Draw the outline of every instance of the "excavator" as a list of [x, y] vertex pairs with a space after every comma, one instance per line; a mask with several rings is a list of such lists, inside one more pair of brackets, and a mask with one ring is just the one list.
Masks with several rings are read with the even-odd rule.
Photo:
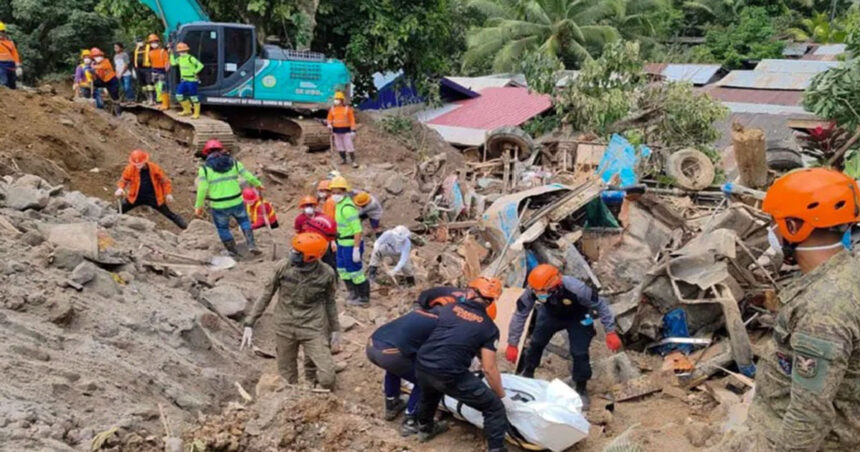
[[[324, 123], [313, 116], [327, 108], [336, 91], [347, 92], [352, 78], [344, 63], [316, 52], [288, 50], [275, 45], [259, 45], [255, 27], [242, 24], [212, 22], [197, 0], [138, 0], [156, 14], [164, 24], [166, 41], [175, 44], [182, 41], [190, 46], [190, 52], [205, 65], [200, 74], [199, 95], [208, 115], [195, 120], [182, 116], [171, 110], [161, 111], [141, 105], [131, 107], [141, 121], [174, 131], [180, 140], [199, 150], [208, 139], [219, 139], [229, 150], [235, 146], [234, 129], [281, 136], [309, 150], [327, 149], [330, 143], [329, 132]], [[171, 89], [178, 85], [178, 74], [171, 70]]]

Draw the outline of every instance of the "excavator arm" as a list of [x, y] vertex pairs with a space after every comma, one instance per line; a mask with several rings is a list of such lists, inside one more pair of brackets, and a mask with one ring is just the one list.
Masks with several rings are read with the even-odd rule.
[[210, 18], [196, 0], [138, 0], [143, 4], [152, 10], [162, 21], [165, 27], [165, 32], [168, 37], [175, 33], [179, 28], [182, 25], [194, 22], [211, 22]]

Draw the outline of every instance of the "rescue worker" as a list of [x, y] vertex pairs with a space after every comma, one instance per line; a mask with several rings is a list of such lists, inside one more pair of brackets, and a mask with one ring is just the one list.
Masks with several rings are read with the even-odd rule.
[[185, 116], [191, 115], [193, 119], [199, 118], [201, 107], [198, 95], [198, 89], [199, 81], [198, 74], [203, 70], [204, 66], [198, 59], [189, 54], [190, 47], [185, 42], [181, 42], [176, 45], [176, 50], [180, 55], [177, 57], [171, 53], [170, 58], [170, 66], [178, 66], [180, 74], [180, 82], [176, 89], [176, 98], [183, 110], [178, 115]]
[[337, 176], [331, 181], [329, 186], [332, 192], [332, 198], [336, 204], [335, 217], [337, 228], [337, 255], [337, 266], [340, 277], [344, 282], [349, 293], [347, 300], [348, 305], [365, 307], [369, 305], [370, 286], [364, 274], [362, 266], [362, 257], [364, 250], [364, 243], [362, 237], [362, 227], [357, 208], [347, 193], [350, 189], [347, 180], [341, 176]]
[[583, 410], [588, 410], [590, 400], [587, 394], [587, 383], [592, 374], [589, 352], [589, 346], [596, 333], [591, 315], [593, 311], [597, 313], [606, 333], [606, 343], [608, 348], [614, 352], [620, 349], [622, 344], [618, 335], [615, 331], [615, 319], [606, 300], [598, 296], [598, 293], [576, 278], [562, 275], [558, 268], [548, 264], [540, 264], [530, 272], [527, 279], [528, 287], [517, 302], [517, 308], [510, 322], [506, 359], [512, 363], [516, 363], [518, 356], [518, 345], [525, 328], [525, 324], [532, 309], [537, 309], [535, 324], [530, 343], [523, 356], [522, 375], [533, 379], [535, 370], [539, 366], [544, 349], [557, 331], [566, 330], [568, 334], [570, 351], [572, 359], [572, 380], [583, 403]]
[[117, 184], [118, 188], [115, 193], [116, 198], [126, 197], [121, 204], [121, 213], [127, 213], [138, 206], [148, 206], [160, 213], [181, 229], [187, 229], [187, 224], [181, 216], [170, 210], [168, 205], [174, 202], [171, 182], [160, 166], [150, 161], [148, 153], [142, 150], [138, 149], [131, 152], [129, 159], [129, 163], [124, 170], [121, 178]]
[[402, 225], [396, 227], [383, 233], [374, 243], [368, 270], [368, 278], [372, 281], [376, 280], [379, 265], [389, 258], [394, 258], [397, 262], [395, 266], [388, 275], [396, 281], [396, 275], [402, 271], [405, 276], [407, 285], [412, 286], [416, 284], [411, 262], [411, 242], [410, 238], [411, 234], [408, 228]]
[[124, 99], [130, 102], [134, 101], [134, 91], [132, 82], [133, 76], [129, 54], [125, 51], [124, 44], [117, 42], [114, 45], [114, 65], [117, 76], [121, 83]]
[[319, 262], [329, 243], [317, 233], [302, 233], [293, 237], [290, 257], [278, 263], [276, 269], [244, 322], [245, 327], [240, 348], [251, 347], [254, 325], [266, 309], [276, 292], [280, 294], [273, 314], [276, 334], [277, 362], [279, 372], [289, 384], [298, 384], [297, 358], [299, 347], [316, 368], [315, 378], [320, 387], [333, 390], [335, 382], [335, 367], [328, 343], [335, 348], [339, 347], [341, 340], [340, 328], [335, 300], [336, 274], [327, 266]]
[[851, 228], [860, 221], [860, 188], [852, 178], [838, 171], [824, 168], [809, 168], [791, 172], [778, 179], [765, 194], [762, 209], [773, 217], [776, 228], [769, 233], [771, 246], [789, 262], [798, 265], [802, 274], [780, 292], [780, 308], [773, 333], [773, 342], [759, 362], [754, 396], [747, 423], [753, 435], [754, 450], [773, 451], [860, 451], [860, 359], [860, 262], [849, 253]]
[[[504, 451], [504, 438], [508, 428], [506, 406], [511, 403], [505, 394], [496, 360], [496, 349], [500, 333], [493, 320], [496, 311], [495, 302], [502, 293], [502, 282], [496, 278], [479, 277], [468, 285], [466, 297], [437, 309], [438, 321], [436, 327], [418, 351], [415, 365], [416, 377], [422, 393], [416, 414], [420, 441], [425, 442], [448, 429], [444, 422], [434, 422], [434, 414], [441, 399], [447, 395], [470, 407], [482, 412], [484, 431], [490, 451]], [[469, 370], [474, 356], [479, 356], [488, 385]]]
[[254, 254], [260, 254], [256, 246], [251, 225], [242, 196], [242, 188], [238, 179], [242, 178], [259, 191], [263, 190], [262, 183], [239, 162], [235, 160], [223, 149], [223, 145], [218, 140], [212, 139], [207, 142], [202, 150], [202, 154], [206, 159], [204, 164], [198, 170], [195, 216], [199, 218], [203, 215], [204, 201], [208, 200], [214, 224], [219, 236], [227, 251], [233, 255], [239, 255], [236, 243], [230, 230], [230, 219], [234, 217], [239, 225], [245, 238], [248, 250]]
[[91, 66], [92, 63], [91, 52], [88, 48], [81, 51], [81, 63], [76, 67], [73, 86], [76, 97], [91, 98], [92, 94], [93, 78]]
[[333, 135], [333, 140], [336, 148], [341, 158], [341, 164], [347, 164], [347, 155], [351, 161], [354, 168], [358, 168], [358, 164], [355, 157], [355, 150], [353, 140], [355, 136], [356, 126], [355, 116], [353, 108], [345, 104], [346, 98], [343, 92], [338, 91], [335, 95], [333, 107], [329, 110], [327, 118], [328, 127]]
[[23, 76], [23, 71], [19, 54], [16, 45], [8, 36], [6, 24], [0, 21], [0, 84], [12, 89], [17, 89], [17, 80]]
[[419, 295], [416, 304], [423, 309], [430, 310], [436, 307], [446, 305], [452, 303], [465, 296], [466, 292], [461, 288], [449, 286], [438, 286], [422, 291]]
[[[383, 379], [384, 405], [384, 419], [392, 422], [405, 408], [405, 415], [401, 429], [401, 435], [405, 437], [418, 432], [415, 414], [421, 395], [421, 390], [415, 377], [414, 362], [417, 351], [424, 343], [436, 327], [438, 315], [419, 307], [408, 313], [379, 327], [371, 336], [366, 347], [366, 354], [369, 361], [385, 371]], [[414, 385], [406, 403], [400, 398], [402, 378]]]
[[301, 211], [294, 221], [294, 229], [297, 234], [303, 231], [305, 223], [314, 217], [320, 212], [317, 211], [318, 201], [314, 196], [304, 196], [299, 201], [298, 205]]
[[152, 105], [155, 103], [154, 98], [154, 87], [151, 83], [151, 64], [149, 58], [150, 46], [148, 42], [144, 42], [143, 38], [139, 36], [136, 39], [133, 62], [138, 85], [141, 87], [141, 91], [148, 105]]
[[337, 268], [335, 247], [333, 243], [336, 238], [336, 224], [333, 219], [316, 211], [313, 217], [302, 223], [301, 232], [315, 232], [325, 237], [329, 244], [328, 250], [321, 260], [328, 265], [337, 273]]
[[252, 226], [252, 230], [256, 230], [262, 228], [267, 227], [267, 218], [269, 227], [276, 230], [279, 226], [277, 216], [271, 203], [262, 199], [254, 188], [246, 187], [242, 193], [244, 203]]
[[161, 46], [160, 38], [155, 34], [149, 34], [148, 41], [150, 49], [148, 54], [150, 66], [150, 75], [149, 82], [154, 88], [155, 97], [153, 103], [161, 102], [159, 110], [166, 110], [170, 109], [169, 94], [166, 83], [170, 62], [169, 52]]
[[374, 236], [378, 235], [381, 230], [381, 220], [383, 213], [383, 206], [375, 196], [373, 196], [366, 192], [363, 191], [356, 194], [353, 198], [355, 205], [359, 207], [359, 216], [361, 220], [368, 220], [372, 229]]
[[120, 94], [120, 88], [119, 81], [109, 59], [105, 58], [104, 52], [101, 49], [93, 47], [90, 52], [93, 58], [93, 64], [92, 68], [93, 76], [93, 96], [95, 100], [97, 109], [104, 109], [104, 102], [102, 96], [102, 89], [106, 89], [110, 97], [113, 101], [113, 114], [117, 116], [121, 115]]
[[317, 188], [318, 203], [322, 203], [322, 213], [330, 218], [334, 218], [335, 214], [335, 204], [334, 200], [331, 196], [330, 184], [330, 180], [324, 179], [319, 182]]

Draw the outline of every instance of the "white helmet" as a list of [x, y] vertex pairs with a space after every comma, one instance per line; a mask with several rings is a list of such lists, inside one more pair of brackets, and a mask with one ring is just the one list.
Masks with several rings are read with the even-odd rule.
[[395, 238], [398, 242], [404, 242], [409, 239], [411, 233], [407, 227], [402, 225], [399, 225], [392, 229], [392, 233], [394, 234]]

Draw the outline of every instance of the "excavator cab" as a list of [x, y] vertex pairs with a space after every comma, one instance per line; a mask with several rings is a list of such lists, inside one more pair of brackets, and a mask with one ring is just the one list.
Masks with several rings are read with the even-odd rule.
[[[256, 55], [256, 36], [254, 26], [222, 23], [193, 23], [180, 27], [174, 42], [184, 42], [189, 45], [191, 54], [200, 60], [204, 67], [199, 75], [200, 81], [199, 90], [201, 95], [218, 98], [243, 85], [253, 85]], [[252, 90], [240, 98], [253, 96]]]

